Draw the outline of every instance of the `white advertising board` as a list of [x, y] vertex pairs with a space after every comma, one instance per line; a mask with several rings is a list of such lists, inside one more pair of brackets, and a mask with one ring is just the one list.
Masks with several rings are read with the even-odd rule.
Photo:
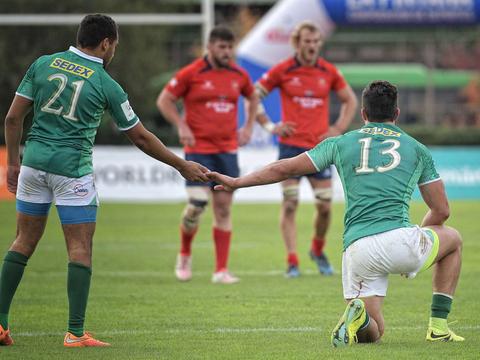
[[[94, 169], [97, 187], [101, 201], [177, 202], [186, 200], [184, 180], [176, 170], [149, 157], [133, 146], [120, 147], [114, 146], [95, 146], [93, 155]], [[239, 160], [241, 173], [245, 174], [253, 171], [277, 159], [277, 147], [257, 148], [250, 147], [239, 150]], [[235, 192], [235, 200], [239, 202], [279, 202], [281, 198], [281, 190], [278, 184], [242, 189]], [[302, 201], [312, 201], [313, 197], [307, 179], [302, 179], [300, 192]], [[343, 191], [337, 174], [334, 170], [334, 200], [339, 201], [343, 200]], [[180, 156], [183, 156], [183, 150], [174, 147], [173, 151]]]

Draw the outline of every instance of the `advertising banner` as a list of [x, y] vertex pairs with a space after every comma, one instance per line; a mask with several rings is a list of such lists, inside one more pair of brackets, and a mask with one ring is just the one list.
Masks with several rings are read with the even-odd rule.
[[0, 200], [10, 199], [14, 199], [14, 195], [9, 192], [8, 193], [6, 179], [7, 169], [6, 148], [0, 146]]
[[[447, 196], [451, 199], [480, 199], [480, 147], [432, 147], [431, 150], [437, 169], [446, 187]], [[419, 193], [417, 192], [416, 197], [419, 198]]]
[[[94, 166], [96, 186], [102, 201], [161, 202], [177, 202], [186, 200], [184, 180], [176, 170], [147, 156], [135, 147], [97, 146], [94, 150]], [[438, 171], [445, 184], [448, 197], [452, 200], [480, 200], [480, 147], [432, 147], [431, 151]], [[239, 159], [241, 174], [246, 174], [260, 168], [277, 159], [277, 149], [273, 146], [267, 147], [252, 147], [242, 148], [239, 154]], [[235, 193], [235, 200], [241, 202], [281, 202], [281, 193], [280, 184], [271, 185], [241, 189]], [[4, 148], [0, 148], [0, 200], [15, 199], [7, 190], [6, 183], [6, 153]], [[337, 173], [333, 166], [334, 202], [343, 201], [343, 189]], [[304, 178], [301, 183], [300, 194], [300, 200], [310, 202], [314, 199], [308, 183]], [[174, 151], [178, 156], [183, 156], [183, 151], [175, 147]], [[421, 199], [417, 188], [414, 194], [414, 199]]]
[[[134, 147], [123, 147], [97, 146], [94, 151], [94, 162], [96, 185], [102, 201], [124, 201], [177, 202], [186, 200], [186, 194], [183, 179], [176, 170], [150, 158]], [[464, 148], [460, 147], [433, 147], [431, 151], [438, 170], [446, 186], [447, 193], [450, 199], [480, 199], [480, 147], [474, 147]], [[275, 146], [257, 148], [253, 147], [242, 148], [239, 153], [240, 170], [242, 174], [247, 174], [277, 159], [277, 150]], [[281, 193], [280, 184], [271, 185], [241, 189], [235, 193], [235, 200], [241, 202], [281, 202]], [[312, 201], [313, 197], [308, 182], [303, 178], [300, 190], [301, 201]], [[343, 190], [337, 174], [334, 170], [334, 201], [343, 201]], [[182, 149], [173, 149], [179, 156], [183, 156]], [[420, 199], [418, 189], [415, 194], [415, 198]]]
[[323, 4], [330, 18], [335, 24], [342, 25], [418, 25], [471, 25], [479, 22], [480, 18], [480, 1], [476, 0], [317, 0]]
[[[186, 200], [184, 180], [176, 170], [149, 157], [134, 147], [123, 147], [97, 146], [94, 150], [94, 166], [96, 186], [100, 196], [101, 201], [154, 201], [177, 202]], [[251, 172], [277, 159], [277, 149], [273, 147], [261, 148], [244, 148], [239, 153], [239, 163], [242, 175]], [[282, 199], [280, 185], [274, 184], [266, 186], [243, 189], [236, 192], [235, 197], [236, 201], [251, 202], [278, 202]], [[302, 181], [301, 194], [301, 200], [311, 200], [313, 196], [306, 180]], [[335, 184], [335, 199], [340, 201], [344, 198], [339, 179]], [[179, 149], [172, 149], [178, 155], [183, 157], [183, 151]]]

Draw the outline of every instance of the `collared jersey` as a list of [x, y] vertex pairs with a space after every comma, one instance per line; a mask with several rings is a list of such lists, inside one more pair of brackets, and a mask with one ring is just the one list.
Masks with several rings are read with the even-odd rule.
[[186, 121], [195, 138], [195, 145], [184, 149], [186, 153], [198, 153], [209, 154], [236, 151], [238, 146], [237, 133], [237, 105], [240, 94], [248, 98], [254, 91], [253, 85], [247, 73], [241, 68], [234, 64], [223, 68], [213, 68], [206, 57], [197, 60], [181, 69], [171, 80], [167, 86], [167, 90], [178, 98], [183, 97]]
[[292, 57], [279, 63], [264, 74], [258, 83], [265, 91], [269, 92], [278, 87], [280, 91], [282, 114], [282, 121], [296, 123], [296, 130], [294, 135], [289, 137], [280, 137], [279, 141], [284, 144], [307, 148], [312, 148], [317, 144], [320, 136], [328, 131], [329, 123], [329, 96], [331, 91], [338, 91], [346, 87], [347, 83], [334, 65], [319, 57], [315, 66], [302, 66], [296, 58]]
[[40, 57], [31, 65], [18, 88], [16, 94], [33, 101], [34, 112], [32, 126], [28, 134], [22, 161], [23, 165], [55, 174], [77, 178], [93, 172], [92, 152], [95, 136], [105, 110], [108, 110], [120, 130], [128, 130], [140, 121], [129, 104], [127, 95], [120, 86], [103, 68], [103, 60], [84, 53], [72, 46], [66, 51]]
[[426, 147], [392, 124], [376, 123], [370, 123], [359, 129], [340, 136], [327, 139], [306, 153], [310, 158], [317, 169], [320, 170], [332, 164], [336, 166], [344, 189], [346, 206], [344, 221], [344, 235], [343, 244], [344, 250], [357, 239], [402, 227], [412, 226], [409, 217], [409, 203], [415, 186], [421, 186], [440, 179], [429, 151]]

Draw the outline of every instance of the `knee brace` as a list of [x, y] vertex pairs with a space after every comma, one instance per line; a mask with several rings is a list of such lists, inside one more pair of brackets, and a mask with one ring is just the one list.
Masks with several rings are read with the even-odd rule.
[[331, 202], [333, 193], [332, 188], [316, 188], [315, 190], [314, 188], [315, 203], [318, 204], [325, 202]]
[[299, 193], [299, 184], [294, 184], [296, 185], [290, 185], [283, 188], [283, 196], [284, 200], [297, 201], [298, 201]]
[[188, 203], [183, 212], [182, 217], [182, 225], [186, 230], [190, 230], [194, 229], [198, 226], [200, 219], [201, 215], [205, 210], [208, 203], [208, 194], [206, 190], [202, 187], [187, 187], [187, 192], [189, 196]]

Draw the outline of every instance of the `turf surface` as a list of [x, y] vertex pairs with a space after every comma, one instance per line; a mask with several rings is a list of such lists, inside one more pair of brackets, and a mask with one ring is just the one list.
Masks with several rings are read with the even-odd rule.
[[[302, 278], [286, 280], [283, 276], [285, 255], [278, 228], [278, 204], [235, 205], [233, 211], [235, 229], [230, 265], [231, 270], [243, 280], [232, 287], [210, 284], [211, 271], [214, 265], [210, 210], [206, 215], [194, 244], [194, 277], [190, 283], [178, 283], [172, 274], [178, 245], [178, 220], [183, 206], [179, 204], [102, 204], [95, 237], [93, 278], [87, 315], [87, 328], [101, 339], [112, 343], [112, 347], [101, 349], [64, 349], [62, 343], [67, 317], [66, 276], [67, 259], [63, 238], [54, 208], [45, 235], [31, 260], [13, 303], [10, 320], [12, 333], [16, 344], [11, 347], [0, 347], [0, 359], [320, 359], [386, 359], [478, 359], [480, 355], [479, 287], [480, 271], [480, 243], [478, 237], [480, 204], [476, 202], [452, 202], [449, 225], [459, 228], [464, 238], [463, 269], [449, 321], [457, 321], [450, 327], [467, 339], [464, 343], [429, 344], [424, 341], [431, 299], [431, 273], [422, 274], [413, 281], [391, 276], [388, 296], [385, 302], [386, 333], [381, 344], [355, 346], [348, 349], [332, 349], [329, 340], [330, 333], [344, 309], [339, 271], [341, 260], [342, 204], [335, 204], [332, 226], [326, 251], [338, 273], [332, 277], [321, 277], [307, 255], [313, 216], [311, 204], [301, 205], [298, 215], [299, 244]], [[15, 211], [13, 202], [0, 202], [0, 257], [7, 250], [15, 234]], [[415, 202], [412, 206], [412, 221], [419, 222], [425, 211], [424, 205]]]

